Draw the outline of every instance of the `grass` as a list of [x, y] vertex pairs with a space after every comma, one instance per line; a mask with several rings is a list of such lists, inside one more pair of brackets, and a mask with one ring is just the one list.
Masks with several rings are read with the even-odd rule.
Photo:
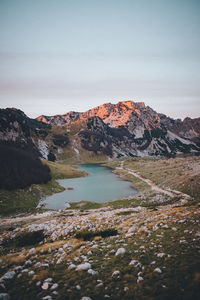
[[[136, 230], [135, 235], [127, 238], [120, 232], [118, 236], [113, 236], [102, 239], [95, 240], [96, 248], [91, 248], [93, 241], [90, 241], [91, 236], [87, 236], [85, 231], [81, 231], [81, 237], [84, 241], [78, 244], [78, 240], [73, 250], [66, 252], [65, 260], [61, 263], [57, 264], [53, 261], [58, 252], [57, 248], [62, 245], [57, 246], [55, 253], [48, 253], [48, 251], [36, 257], [31, 258], [35, 263], [38, 259], [42, 262], [48, 262], [49, 267], [34, 268], [34, 265], [28, 268], [35, 270], [35, 275], [31, 277], [24, 273], [21, 278], [15, 277], [14, 281], [7, 282], [6, 287], [12, 299], [16, 299], [20, 300], [29, 298], [30, 300], [44, 297], [51, 294], [55, 299], [59, 300], [70, 299], [68, 300], [80, 299], [85, 296], [98, 300], [105, 299], [104, 295], [109, 295], [111, 299], [119, 300], [124, 299], [128, 300], [135, 299], [181, 299], [185, 300], [194, 299], [198, 299], [200, 278], [199, 250], [198, 239], [195, 234], [199, 229], [198, 215], [194, 214], [195, 208], [187, 210], [183, 208], [175, 208], [170, 215], [173, 219], [168, 222], [169, 228], [165, 229], [160, 225], [163, 221], [163, 217], [167, 215], [167, 211], [153, 212], [153, 216], [159, 217], [156, 222], [158, 229], [147, 234], [146, 231]], [[82, 258], [86, 256], [92, 265], [92, 269], [98, 272], [96, 275], [91, 275], [84, 271], [68, 270], [68, 266], [77, 256], [80, 262], [75, 262], [76, 265], [82, 262]], [[47, 291], [35, 284], [39, 281], [43, 282], [46, 278], [52, 278], [53, 282], [58, 283], [58, 295], [53, 295], [49, 288]], [[140, 229], [149, 217], [151, 212], [148, 211], [145, 215], [138, 216], [142, 223], [137, 223]], [[125, 247], [126, 251], [124, 255], [116, 256], [115, 253], [120, 247]], [[189, 213], [185, 222], [179, 223], [182, 219], [181, 215], [184, 211]], [[134, 259], [140, 264], [133, 266], [129, 265], [130, 261]], [[22, 265], [23, 262], [15, 260], [13, 266]], [[116, 276], [112, 276], [113, 272], [119, 270], [120, 274]], [[162, 273], [154, 272], [155, 268], [160, 268]], [[157, 253], [165, 253], [164, 257], [158, 257]], [[139, 275], [144, 279], [137, 283]], [[97, 280], [101, 280], [103, 286], [99, 286]], [[155, 225], [150, 218], [149, 223], [151, 226]], [[80, 290], [75, 287], [78, 285], [82, 286]], [[171, 229], [175, 225], [177, 232]], [[185, 243], [179, 243], [184, 237]], [[130, 223], [135, 219], [128, 219]], [[71, 239], [66, 242], [70, 243]], [[10, 263], [8, 267], [12, 267]]]
[[24, 189], [19, 189], [11, 191], [4, 190], [0, 190], [0, 212], [2, 216], [6, 216], [18, 213], [34, 212], [40, 200], [45, 197], [65, 190], [64, 187], [60, 186], [56, 179], [72, 178], [79, 177], [88, 175], [83, 171], [78, 169], [78, 167], [70, 165], [66, 163], [57, 163], [49, 162], [45, 161], [44, 163], [50, 167], [52, 179], [46, 184], [35, 184], [28, 188]]

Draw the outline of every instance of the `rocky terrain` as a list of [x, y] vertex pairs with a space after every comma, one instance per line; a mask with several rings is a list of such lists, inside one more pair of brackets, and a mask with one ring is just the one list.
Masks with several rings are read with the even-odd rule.
[[70, 112], [63, 115], [49, 116], [40, 116], [36, 120], [28, 118], [23, 112], [16, 109], [0, 109], [0, 143], [14, 143], [19, 147], [30, 150], [38, 154], [41, 158], [53, 161], [62, 159], [72, 161], [82, 161], [95, 159], [100, 161], [115, 157], [132, 156], [160, 156], [171, 157], [183, 153], [198, 154], [200, 150], [199, 140], [200, 132], [200, 118], [194, 119], [174, 120], [162, 114], [156, 112], [142, 102], [125, 101], [115, 104], [107, 103], [82, 113], [76, 112]]
[[81, 146], [86, 150], [95, 152], [96, 154], [101, 153], [110, 156], [118, 157], [123, 156], [147, 156], [158, 155], [171, 156], [180, 153], [199, 153], [200, 119], [191, 119], [187, 118], [183, 121], [179, 120], [174, 120], [162, 114], [158, 114], [142, 102], [124, 101], [115, 104], [107, 103], [82, 113], [74, 112], [70, 112], [63, 115], [50, 116], [38, 116], [37, 120], [53, 125], [64, 126], [70, 131], [71, 124], [76, 124], [79, 129], [77, 132], [81, 138]]
[[80, 299], [84, 300], [105, 299], [168, 299], [198, 299], [200, 282], [199, 262], [200, 246], [200, 238], [199, 225], [200, 219], [199, 196], [199, 188], [200, 164], [199, 157], [184, 157], [186, 158], [156, 159], [129, 158], [124, 160], [113, 160], [108, 164], [118, 174], [131, 181], [138, 192], [134, 199], [119, 200], [102, 204], [78, 202], [70, 204], [69, 208], [61, 211], [50, 211], [1, 219], [0, 242], [0, 299], [62, 299]]

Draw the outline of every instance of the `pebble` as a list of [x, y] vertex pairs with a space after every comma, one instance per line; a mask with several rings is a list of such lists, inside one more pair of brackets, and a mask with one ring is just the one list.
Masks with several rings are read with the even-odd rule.
[[47, 290], [49, 287], [49, 283], [48, 282], [44, 282], [42, 286], [43, 291], [44, 290]]
[[9, 300], [10, 299], [10, 295], [7, 293], [0, 293], [0, 300]]
[[15, 275], [16, 274], [15, 271], [10, 271], [6, 273], [0, 278], [2, 280], [8, 280], [12, 279]]
[[89, 263], [83, 263], [85, 264], [81, 264], [77, 266], [76, 270], [79, 271], [91, 269], [91, 264]]
[[119, 248], [115, 254], [116, 256], [124, 254], [126, 252], [125, 248]]
[[116, 276], [120, 274], [120, 272], [121, 271], [117, 270], [113, 272], [112, 275], [112, 276]]
[[76, 267], [76, 265], [74, 264], [70, 264], [68, 268], [70, 270], [77, 268]]
[[95, 275], [99, 272], [97, 272], [92, 269], [90, 269], [89, 268], [88, 273], [92, 275]]
[[54, 290], [59, 286], [57, 285], [59, 284], [55, 283], [51, 286], [50, 290]]
[[162, 273], [161, 269], [160, 268], [156, 268], [155, 270], [154, 268], [154, 272], [161, 273]]

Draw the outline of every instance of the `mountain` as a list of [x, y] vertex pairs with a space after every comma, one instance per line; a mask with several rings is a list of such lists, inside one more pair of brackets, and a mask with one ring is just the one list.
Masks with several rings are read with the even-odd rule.
[[172, 156], [181, 153], [198, 153], [200, 150], [200, 119], [191, 119], [187, 118], [183, 121], [179, 120], [174, 120], [168, 117], [163, 114], [159, 114], [142, 102], [126, 101], [121, 101], [116, 104], [108, 103], [99, 106], [82, 113], [72, 111], [63, 115], [49, 116], [39, 116], [37, 120], [48, 124], [66, 127], [69, 132], [72, 124], [76, 124], [77, 130], [76, 134], [80, 137], [80, 141], [81, 147], [89, 151], [92, 151], [97, 154], [102, 153], [106, 155], [117, 157], [124, 156], [152, 156], [156, 155], [167, 156]]
[[30, 119], [21, 111], [13, 108], [3, 109], [0, 110], [0, 144], [13, 144], [19, 148], [33, 153], [38, 157], [50, 160], [63, 159], [68, 159], [76, 161], [81, 161], [90, 157], [102, 157], [105, 159], [109, 157], [132, 156], [164, 156], [169, 157], [181, 153], [200, 154], [200, 118], [195, 119], [175, 120], [164, 115], [156, 112], [142, 102], [122, 101], [116, 104], [108, 103], [99, 106], [82, 113], [72, 111], [62, 115], [48, 116], [42, 115], [35, 119]]
[[38, 147], [34, 142], [34, 136], [38, 135], [43, 138], [45, 137], [44, 130], [50, 126], [43, 123], [40, 123], [36, 120], [28, 118], [22, 111], [15, 109], [1, 109], [0, 112], [0, 183], [0, 189], [5, 189], [10, 190], [27, 187], [34, 183], [47, 183], [51, 178], [49, 166], [42, 164], [39, 158], [40, 154]]

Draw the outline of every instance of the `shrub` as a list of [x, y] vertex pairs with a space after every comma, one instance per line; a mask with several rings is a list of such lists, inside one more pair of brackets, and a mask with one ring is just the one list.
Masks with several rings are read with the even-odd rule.
[[96, 236], [100, 236], [104, 238], [106, 237], [118, 235], [118, 231], [116, 229], [110, 228], [111, 229], [99, 230], [94, 232], [92, 231], [88, 231], [87, 229], [81, 230], [83, 231], [78, 231], [75, 236], [76, 238], [86, 240], [90, 240]]
[[29, 187], [32, 184], [47, 183], [51, 179], [50, 170], [47, 165], [43, 165], [39, 158], [33, 153], [23, 149], [16, 147], [14, 143], [12, 144], [0, 144], [0, 189], [13, 190], [13, 189]]
[[12, 239], [7, 239], [3, 241], [2, 246], [5, 247], [13, 247], [13, 248], [17, 247], [32, 246], [37, 244], [42, 241], [43, 241], [44, 237], [44, 233], [43, 230], [38, 230], [40, 231], [28, 232], [23, 232], [19, 234]]

